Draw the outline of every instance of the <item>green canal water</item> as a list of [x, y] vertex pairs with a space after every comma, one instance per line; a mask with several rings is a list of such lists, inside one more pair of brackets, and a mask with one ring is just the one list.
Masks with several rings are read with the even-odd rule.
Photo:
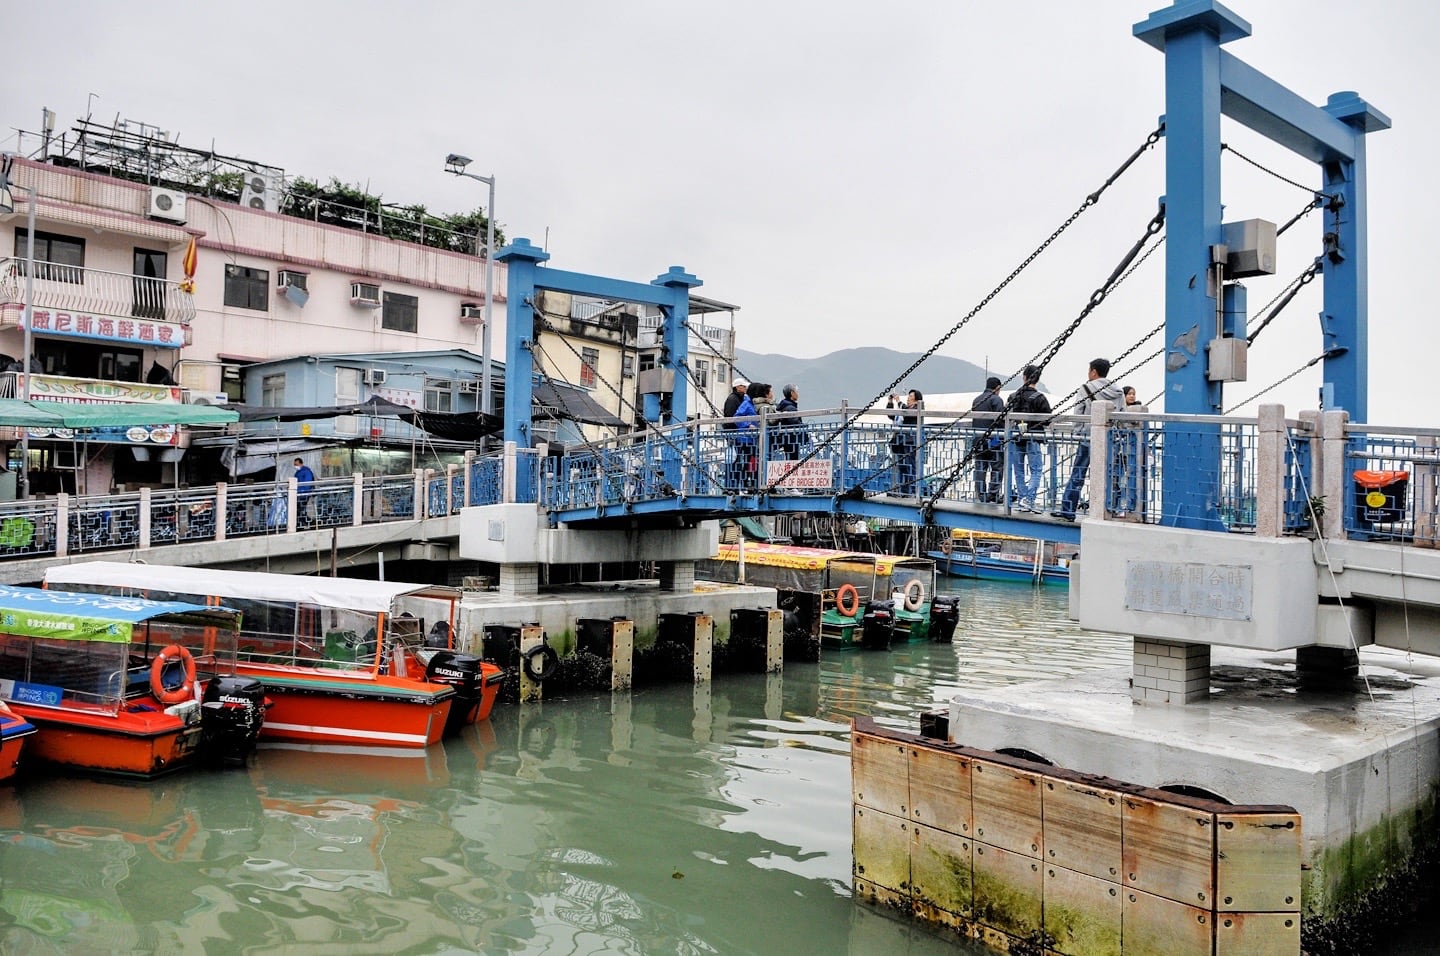
[[490, 721], [422, 755], [263, 749], [247, 768], [185, 774], [147, 785], [36, 777], [0, 791], [0, 953], [69, 953], [906, 954], [916, 956], [987, 951], [852, 901], [848, 720], [865, 714], [897, 728], [916, 730], [918, 713], [964, 688], [1069, 674], [1128, 662], [1129, 640], [1081, 630], [1066, 619], [1064, 590], [973, 583], [960, 587], [961, 625], [952, 645], [903, 644], [888, 652], [827, 652], [818, 664], [788, 664], [783, 675], [724, 676], [708, 687], [675, 686], [498, 708]]

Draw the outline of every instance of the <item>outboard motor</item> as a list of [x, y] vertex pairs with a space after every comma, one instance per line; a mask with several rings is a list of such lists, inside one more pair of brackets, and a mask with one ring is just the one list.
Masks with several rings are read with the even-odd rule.
[[444, 733], [448, 735], [457, 732], [466, 725], [476, 721], [483, 697], [484, 687], [481, 659], [477, 656], [456, 653], [449, 650], [436, 650], [430, 658], [425, 673], [425, 681], [446, 685], [454, 688], [456, 695], [449, 712]]
[[883, 650], [889, 648], [892, 642], [895, 627], [894, 612], [894, 603], [890, 601], [877, 601], [869, 603], [863, 616], [862, 643], [865, 648]]
[[932, 642], [939, 643], [951, 643], [958, 621], [959, 608], [957, 596], [951, 595], [936, 595], [931, 602], [929, 635]]
[[218, 762], [234, 761], [244, 763], [254, 751], [267, 706], [263, 684], [256, 679], [240, 676], [219, 676], [208, 681], [201, 705], [201, 750], [205, 758]]

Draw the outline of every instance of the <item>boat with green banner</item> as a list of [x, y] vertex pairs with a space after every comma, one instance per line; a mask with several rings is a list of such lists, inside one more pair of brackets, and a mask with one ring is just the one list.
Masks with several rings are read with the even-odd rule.
[[231, 609], [191, 604], [0, 586], [0, 701], [38, 730], [26, 749], [26, 759], [83, 771], [149, 778], [207, 758], [244, 757], [253, 749], [263, 717], [264, 697], [260, 683], [235, 674], [239, 614]]

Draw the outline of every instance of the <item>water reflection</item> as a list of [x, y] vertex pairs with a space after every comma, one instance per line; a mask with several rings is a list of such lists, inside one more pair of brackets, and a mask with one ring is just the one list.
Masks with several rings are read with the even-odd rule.
[[712, 685], [680, 686], [498, 709], [490, 722], [425, 753], [264, 748], [247, 769], [132, 785], [37, 779], [0, 793], [0, 949], [7, 953], [188, 951], [264, 953], [281, 951], [546, 953], [773, 953], [788, 949], [844, 953], [956, 953], [954, 937], [893, 919], [850, 901], [849, 718], [864, 714], [913, 729], [916, 714], [959, 688], [1125, 662], [1129, 644], [1103, 635], [1084, 634], [1064, 619], [1064, 595], [1004, 586], [962, 591], [962, 627], [954, 645], [900, 645], [888, 653], [845, 651], [776, 675], [726, 677]]

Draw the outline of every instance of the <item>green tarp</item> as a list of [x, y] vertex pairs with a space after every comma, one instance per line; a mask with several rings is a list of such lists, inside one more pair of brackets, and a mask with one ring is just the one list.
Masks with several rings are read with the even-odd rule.
[[215, 406], [179, 404], [113, 403], [68, 403], [39, 400], [0, 399], [0, 426], [89, 428], [168, 424], [199, 425], [222, 425], [239, 421], [239, 412]]

